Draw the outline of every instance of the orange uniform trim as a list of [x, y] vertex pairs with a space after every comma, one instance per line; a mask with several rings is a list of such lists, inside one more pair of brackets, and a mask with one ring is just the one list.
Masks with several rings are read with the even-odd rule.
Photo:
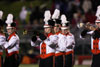
[[[50, 56], [54, 56], [55, 54], [56, 53], [52, 53], [46, 54], [46, 45], [44, 41], [41, 46], [41, 53], [40, 58], [44, 59], [50, 57]], [[47, 37], [51, 36], [52, 35], [54, 34], [50, 33], [46, 35], [48, 36]]]
[[41, 53], [40, 57], [43, 59], [45, 59], [46, 58], [54, 55], [54, 53], [52, 53], [46, 54], [46, 44], [43, 42], [41, 46]]
[[65, 55], [73, 54], [75, 52], [73, 51], [68, 51], [70, 52], [65, 52]]
[[94, 49], [90, 51], [94, 54], [99, 54], [100, 52], [100, 50], [94, 50]]
[[90, 51], [94, 54], [99, 54], [100, 53], [99, 46], [99, 39], [95, 39], [94, 41], [93, 39], [93, 49]]
[[62, 32], [60, 31], [55, 34], [57, 35]]
[[8, 53], [8, 55], [6, 56], [10, 56], [14, 54], [19, 54], [19, 51], [13, 51], [15, 52]]
[[48, 35], [47, 33], [47, 37], [51, 36], [52, 34], [53, 36], [53, 33], [49, 33]]
[[50, 56], [54, 56], [56, 54], [54, 53], [51, 53], [47, 54], [43, 54], [45, 55], [41, 54], [40, 57], [40, 58], [44, 59], [50, 57]]
[[62, 52], [58, 52], [60, 53], [55, 53], [55, 56], [60, 56], [65, 54]]

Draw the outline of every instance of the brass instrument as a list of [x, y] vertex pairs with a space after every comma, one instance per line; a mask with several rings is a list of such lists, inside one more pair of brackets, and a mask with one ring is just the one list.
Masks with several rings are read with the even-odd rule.
[[22, 33], [24, 35], [31, 34], [29, 33], [34, 33], [34, 31], [32, 31], [24, 29]]
[[27, 30], [24, 30], [23, 33], [23, 35], [26, 35], [27, 34]]
[[22, 33], [24, 35], [31, 34], [35, 35], [39, 33], [41, 33], [37, 30], [28, 30], [24, 29]]
[[81, 23], [79, 23], [79, 26], [81, 26], [77, 28], [82, 28], [83, 27], [89, 30], [93, 31], [97, 29], [98, 27], [96, 25], [90, 24], [90, 22], [85, 23], [87, 24]]

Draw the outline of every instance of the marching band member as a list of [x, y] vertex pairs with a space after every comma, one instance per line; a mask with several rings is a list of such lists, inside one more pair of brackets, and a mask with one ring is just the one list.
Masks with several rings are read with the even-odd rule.
[[[45, 35], [41, 35], [40, 33], [39, 37], [42, 41], [40, 44], [40, 60], [39, 67], [53, 67], [54, 65], [54, 63], [53, 58], [55, 54], [55, 50], [53, 44], [52, 46], [54, 39], [52, 39], [53, 37], [52, 38], [53, 35], [52, 30], [54, 25], [54, 21], [50, 19], [51, 17], [50, 11], [48, 9], [46, 12], [45, 10], [44, 18], [45, 16], [44, 20], [45, 24], [44, 25], [44, 31]], [[35, 42], [37, 38], [35, 37], [31, 39], [33, 40], [31, 43], [33, 47], [35, 45], [34, 41]], [[56, 40], [56, 39], [55, 38], [55, 40]]]
[[57, 9], [55, 9], [54, 14], [52, 16], [53, 21], [55, 22], [54, 31], [55, 34], [58, 34], [62, 31], [60, 30], [61, 24], [61, 20], [59, 19], [60, 13], [61, 12]]
[[95, 22], [96, 27], [97, 26], [96, 30], [93, 30], [92, 32], [91, 28], [90, 28], [86, 26], [86, 30], [85, 28], [81, 33], [81, 37], [84, 38], [86, 38], [84, 37], [88, 34], [91, 35], [91, 51], [93, 55], [92, 59], [92, 63], [91, 67], [100, 67], [100, 5], [99, 7], [98, 5], [96, 14], [97, 18]]
[[[61, 33], [60, 26], [61, 28], [61, 20], [59, 19], [60, 13], [61, 12], [57, 9], [55, 9], [53, 16], [52, 14], [52, 18], [55, 22], [54, 31], [55, 34], [53, 35], [56, 36], [59, 38], [58, 40], [60, 40], [60, 38], [59, 34]], [[59, 50], [60, 51], [56, 50], [57, 49], [59, 48], [57, 46], [55, 49], [55, 63], [55, 67], [63, 67], [64, 65], [64, 57], [63, 59], [64, 52], [63, 52]], [[58, 42], [57, 45], [58, 46], [60, 47], [59, 44], [62, 45], [62, 43]]]
[[2, 21], [2, 17], [3, 13], [4, 12], [0, 11], [0, 67], [3, 67], [3, 60], [2, 53], [3, 55], [4, 46], [6, 39], [5, 34], [3, 32], [4, 28], [3, 30], [4, 22]]
[[75, 45], [74, 35], [70, 33], [68, 24], [69, 24], [65, 15], [61, 15], [62, 26], [61, 29], [61, 33], [63, 37], [62, 39], [63, 43], [61, 44], [65, 45], [65, 49], [63, 48], [65, 52], [65, 62], [64, 67], [72, 67], [73, 65], [72, 66], [73, 54], [74, 50], [73, 49]]
[[7, 28], [7, 32], [9, 36], [7, 40], [8, 40], [4, 46], [7, 50], [6, 59], [5, 60], [4, 67], [18, 67], [19, 63], [18, 61], [19, 59], [19, 55], [18, 57], [19, 51], [19, 37], [16, 33], [16, 24], [17, 23], [13, 22], [13, 15], [12, 14], [8, 14], [6, 22], [7, 25], [6, 30]]

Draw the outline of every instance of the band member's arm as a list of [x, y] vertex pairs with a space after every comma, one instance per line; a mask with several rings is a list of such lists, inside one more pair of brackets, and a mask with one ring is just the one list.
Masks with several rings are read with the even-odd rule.
[[6, 38], [4, 37], [0, 37], [0, 49], [3, 49], [4, 47], [5, 42], [6, 44]]
[[81, 38], [85, 38], [87, 34], [88, 35], [92, 35], [94, 31], [89, 31], [91, 30], [84, 29], [81, 33], [80, 39]]
[[38, 41], [37, 40], [37, 37], [36, 36], [32, 36], [31, 40], [34, 42]]
[[88, 30], [86, 29], [84, 29], [81, 33], [81, 37], [84, 38], [87, 34]]
[[46, 37], [44, 34], [40, 34], [37, 36], [32, 36], [31, 41], [31, 46], [37, 46], [36, 43], [36, 41], [43, 41], [47, 38]]
[[75, 46], [75, 41], [74, 36], [70, 36], [67, 41], [67, 48], [69, 49], [73, 49]]
[[40, 32], [39, 37], [41, 40], [42, 41], [43, 41], [48, 38], [43, 34], [41, 33]]
[[6, 42], [5, 46], [4, 44], [5, 48], [10, 49], [14, 47], [14, 45], [15, 47], [18, 40], [17, 38], [13, 36], [8, 42]]
[[35, 46], [36, 45], [32, 40], [31, 42], [31, 46]]
[[57, 46], [58, 40], [58, 36], [56, 35], [52, 35], [47, 39], [49, 40], [47, 40], [49, 44], [48, 44], [50, 47], [55, 49]]
[[49, 37], [50, 40], [53, 44], [57, 44], [58, 42], [58, 36], [57, 35], [53, 35]]

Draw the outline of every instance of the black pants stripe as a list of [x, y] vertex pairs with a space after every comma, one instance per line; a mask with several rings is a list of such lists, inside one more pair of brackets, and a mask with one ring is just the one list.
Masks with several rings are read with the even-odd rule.
[[49, 57], [45, 59], [40, 58], [40, 60], [39, 67], [53, 67], [54, 62], [53, 61], [53, 56]]
[[56, 56], [55, 59], [55, 67], [63, 67], [64, 63], [63, 60], [64, 62], [63, 57], [63, 55], [59, 56]]
[[98, 55], [93, 55], [92, 62], [92, 63], [91, 67], [100, 67], [100, 54], [96, 54]]
[[68, 54], [70, 55], [65, 55], [65, 66], [63, 67], [72, 67], [73, 66], [72, 63], [72, 54]]
[[13, 54], [13, 55], [5, 58], [4, 67], [18, 67], [19, 65], [19, 58], [18, 54]]

